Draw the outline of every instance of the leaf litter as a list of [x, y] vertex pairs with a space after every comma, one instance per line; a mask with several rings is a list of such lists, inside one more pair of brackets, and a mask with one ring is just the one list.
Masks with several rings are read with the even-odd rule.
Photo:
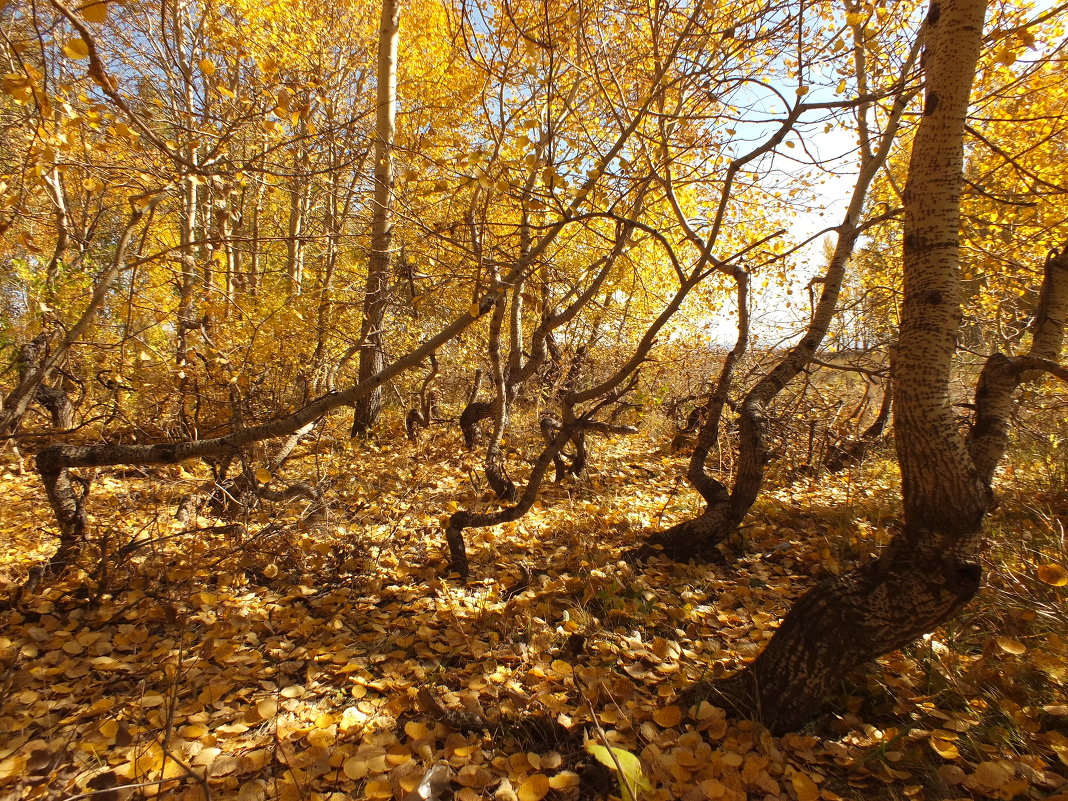
[[[767, 494], [722, 565], [679, 565], [656, 559], [639, 568], [620, 559], [643, 533], [694, 512], [696, 499], [679, 488], [680, 460], [632, 437], [604, 442], [586, 479], [547, 486], [534, 510], [516, 523], [467, 533], [476, 577], [464, 587], [445, 580], [441, 519], [458, 506], [490, 505], [470, 477], [478, 470], [473, 456], [456, 456], [454, 437], [442, 432], [420, 445], [361, 452], [359, 477], [344, 468], [352, 453], [318, 454], [316, 469], [335, 477], [330, 506], [252, 510], [239, 524], [203, 516], [183, 524], [172, 519], [175, 504], [201, 481], [188, 469], [138, 478], [96, 475], [91, 505], [97, 552], [108, 542], [110, 571], [73, 572], [0, 614], [0, 656], [4, 669], [0, 715], [0, 793], [9, 798], [152, 798], [306, 801], [313, 799], [578, 799], [603, 795], [642, 799], [1016, 798], [1068, 798], [1068, 706], [1064, 692], [1064, 639], [1018, 609], [1008, 628], [1004, 609], [978, 611], [860, 672], [811, 730], [775, 738], [751, 721], [734, 721], [708, 702], [685, 710], [676, 701], [681, 689], [698, 679], [728, 674], [761, 651], [792, 602], [824, 575], [847, 569], [882, 546], [892, 516], [893, 473], [884, 469], [860, 480], [825, 477]], [[50, 550], [47, 511], [33, 477], [7, 473], [2, 577], [9, 591]], [[1063, 602], [1064, 567], [1049, 553], [1024, 569], [1040, 592]]]

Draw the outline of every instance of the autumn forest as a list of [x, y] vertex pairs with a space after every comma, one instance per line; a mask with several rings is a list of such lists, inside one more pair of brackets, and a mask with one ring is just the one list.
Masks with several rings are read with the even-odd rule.
[[12, 799], [238, 801], [540, 801], [1068, 799], [1068, 150], [1068, 2], [1026, 0], [0, 0], [0, 488], [0, 797]]

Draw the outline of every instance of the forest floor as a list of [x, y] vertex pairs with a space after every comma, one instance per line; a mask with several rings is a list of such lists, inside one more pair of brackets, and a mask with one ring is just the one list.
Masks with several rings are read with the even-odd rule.
[[[714, 705], [684, 708], [676, 702], [678, 691], [698, 678], [729, 673], [758, 653], [794, 600], [820, 579], [865, 560], [889, 540], [899, 510], [896, 469], [883, 457], [843, 474], [777, 480], [719, 564], [678, 565], [657, 558], [637, 567], [620, 560], [645, 534], [694, 512], [697, 497], [682, 482], [685, 459], [643, 434], [594, 442], [588, 476], [545, 487], [537, 507], [517, 523], [467, 533], [473, 578], [464, 586], [444, 578], [443, 518], [456, 508], [488, 508], [476, 455], [462, 453], [458, 431], [435, 428], [419, 445], [313, 444], [283, 477], [322, 483], [326, 505], [302, 499], [223, 520], [206, 514], [179, 524], [174, 513], [181, 498], [212, 483], [203, 466], [96, 473], [88, 499], [93, 545], [78, 570], [23, 597], [17, 608], [0, 612], [0, 798], [158, 798], [311, 801], [315, 799], [568, 799], [606, 794], [643, 799], [1068, 799], [1067, 590], [1065, 524], [1068, 496], [1033, 469], [1005, 473], [982, 593], [953, 624], [857, 673], [810, 729], [775, 739], [752, 722], [730, 720]], [[4, 504], [0, 534], [0, 590], [6, 596], [54, 547], [50, 515], [35, 475], [1, 467]]]

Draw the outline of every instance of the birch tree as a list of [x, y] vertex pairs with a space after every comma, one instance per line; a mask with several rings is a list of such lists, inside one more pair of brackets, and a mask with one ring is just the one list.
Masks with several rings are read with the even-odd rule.
[[763, 653], [740, 673], [713, 685], [693, 687], [695, 697], [711, 690], [716, 700], [743, 714], [758, 717], [778, 733], [807, 723], [835, 685], [857, 666], [908, 643], [952, 618], [977, 592], [981, 577], [979, 558], [984, 519], [992, 506], [992, 470], [1005, 451], [1012, 392], [1022, 379], [1048, 371], [1064, 378], [1068, 373], [1054, 361], [1060, 351], [1068, 299], [1068, 253], [1055, 251], [1046, 262], [1042, 301], [1034, 319], [1032, 353], [1015, 359], [995, 352], [989, 359], [975, 397], [976, 414], [970, 435], [960, 432], [948, 387], [962, 321], [960, 262], [960, 199], [963, 182], [963, 135], [987, 6], [985, 0], [933, 0], [927, 16], [925, 99], [904, 189], [905, 215], [903, 252], [904, 294], [900, 332], [892, 351], [896, 446], [902, 474], [904, 526], [877, 560], [816, 586], [797, 602]]

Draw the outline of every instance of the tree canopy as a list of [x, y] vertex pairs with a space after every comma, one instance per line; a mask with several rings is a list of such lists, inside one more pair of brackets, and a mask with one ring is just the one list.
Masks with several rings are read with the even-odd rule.
[[891, 797], [1036, 796], [1068, 791], [1064, 691], [1068, 408], [1062, 350], [1068, 307], [1066, 4], [992, 0], [688, 0], [269, 2], [47, 0], [0, 6], [0, 233], [0, 458], [10, 502], [0, 521], [0, 654], [7, 676], [0, 714], [0, 785], [14, 797], [383, 798], [842, 798], [855, 784], [885, 782]]

